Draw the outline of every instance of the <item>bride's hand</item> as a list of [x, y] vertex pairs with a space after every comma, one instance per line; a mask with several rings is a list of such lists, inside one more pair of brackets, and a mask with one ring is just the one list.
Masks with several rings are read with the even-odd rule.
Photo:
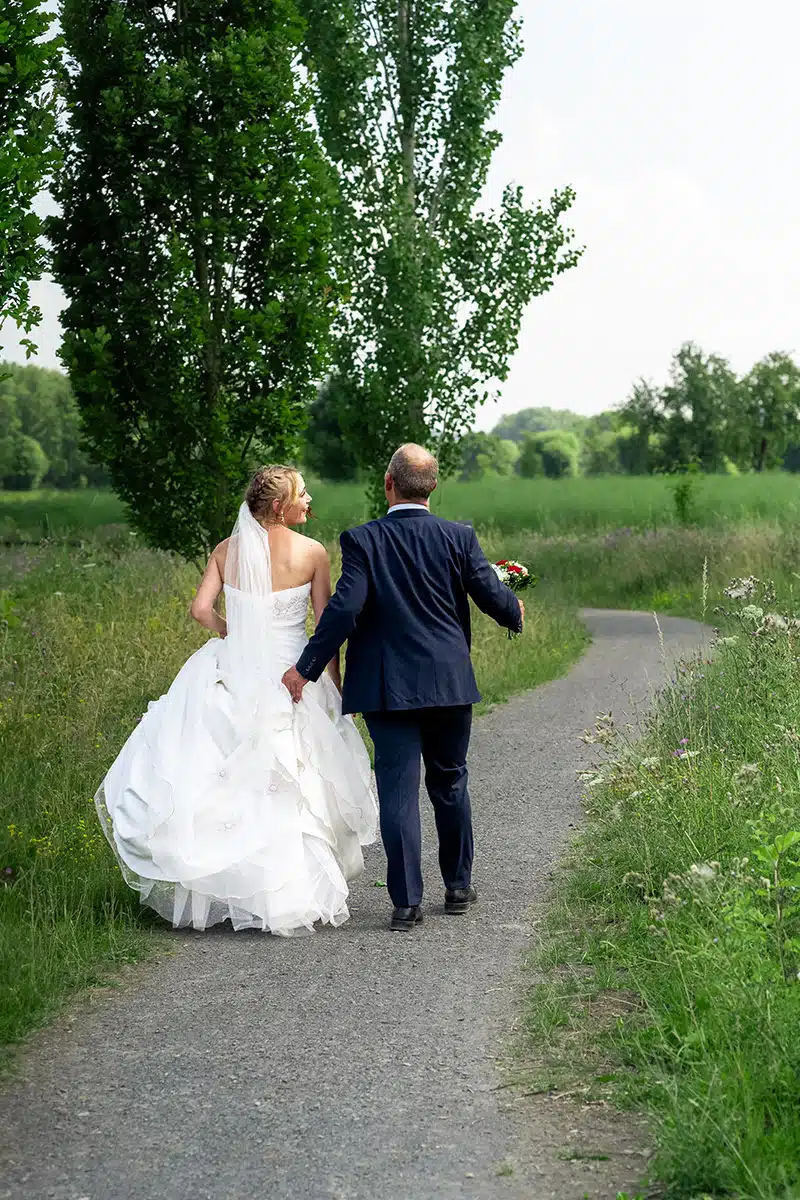
[[303, 689], [309, 681], [297, 671], [296, 667], [292, 666], [284, 674], [282, 678], [282, 682], [289, 692], [294, 703], [298, 703], [301, 698]]

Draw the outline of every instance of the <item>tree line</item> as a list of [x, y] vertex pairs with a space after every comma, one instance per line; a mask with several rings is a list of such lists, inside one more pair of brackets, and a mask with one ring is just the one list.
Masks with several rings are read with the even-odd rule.
[[[61, 0], [59, 37], [51, 36], [45, 0], [6, 0], [0, 31], [0, 315], [32, 332], [38, 318], [27, 285], [49, 269], [66, 294], [61, 357], [70, 379], [89, 457], [102, 466], [150, 543], [198, 557], [229, 531], [247, 477], [259, 460], [295, 457], [318, 380], [330, 374], [338, 380], [336, 420], [374, 506], [380, 501], [383, 466], [397, 442], [412, 438], [436, 448], [446, 471], [458, 466], [458, 445], [477, 409], [506, 376], [524, 308], [580, 258], [563, 220], [574, 198], [568, 187], [535, 204], [509, 186], [493, 211], [481, 203], [491, 158], [500, 138], [492, 126], [504, 74], [522, 52], [514, 0], [430, 0], [416, 7], [404, 0], [194, 0], [194, 4], [142, 5], [136, 0]], [[48, 186], [60, 211], [42, 225], [32, 210], [33, 197]], [[15, 431], [17, 459], [33, 467], [32, 434]]]
[[60, 371], [8, 363], [0, 365], [0, 488], [7, 490], [27, 490], [41, 486], [60, 488], [107, 485], [108, 479], [104, 469], [91, 461], [83, 448], [79, 413], [68, 378]]
[[[790, 355], [781, 351], [768, 354], [740, 378], [726, 360], [687, 342], [675, 353], [666, 383], [661, 386], [642, 380], [635, 384], [627, 400], [616, 409], [588, 417], [564, 411], [551, 421], [549, 410], [525, 410], [500, 421], [481, 450], [484, 456], [491, 454], [489, 447], [511, 439], [520, 448], [515, 468], [522, 476], [550, 476], [672, 473], [696, 470], [708, 473], [757, 472], [773, 468], [800, 469], [800, 369]], [[469, 476], [472, 448], [468, 443], [462, 475]], [[500, 451], [504, 463], [508, 453]]]
[[[491, 432], [469, 432], [457, 443], [458, 477], [464, 481], [480, 479], [488, 474], [559, 478], [584, 475], [671, 473], [693, 470], [731, 473], [779, 468], [800, 471], [800, 369], [789, 354], [774, 351], [739, 378], [725, 360], [688, 342], [674, 356], [667, 381], [662, 387], [643, 380], [635, 384], [628, 399], [615, 408], [589, 417], [561, 409], [531, 407], [503, 417]], [[311, 470], [325, 478], [354, 480], [358, 475], [358, 461], [347, 449], [336, 415], [335, 390], [338, 385], [334, 380], [321, 389], [312, 407], [306, 437], [306, 461]]]
[[[469, 432], [456, 441], [456, 475], [465, 482], [489, 475], [562, 478], [580, 475], [672, 473], [690, 470], [731, 473], [780, 468], [800, 472], [800, 369], [788, 353], [769, 354], [738, 378], [725, 360], [686, 343], [675, 355], [666, 384], [660, 387], [640, 380], [620, 407], [588, 417], [562, 409], [532, 407], [504, 416], [491, 432]], [[98, 485], [108, 482], [104, 468], [92, 462], [82, 445], [80, 414], [70, 384], [63, 372], [0, 363], [0, 486], [9, 489]], [[304, 412], [305, 427], [294, 457], [312, 475], [334, 481], [356, 481], [363, 477], [353, 440], [345, 434], [339, 414], [350, 400], [342, 377], [330, 376]]]

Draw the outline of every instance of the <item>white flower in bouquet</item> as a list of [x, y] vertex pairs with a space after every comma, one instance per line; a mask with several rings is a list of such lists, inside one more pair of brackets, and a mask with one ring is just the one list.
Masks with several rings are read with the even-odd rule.
[[500, 560], [492, 565], [492, 566], [499, 579], [514, 592], [519, 592], [536, 585], [538, 581], [537, 577], [531, 574], [527, 567], [523, 564], [512, 560]]

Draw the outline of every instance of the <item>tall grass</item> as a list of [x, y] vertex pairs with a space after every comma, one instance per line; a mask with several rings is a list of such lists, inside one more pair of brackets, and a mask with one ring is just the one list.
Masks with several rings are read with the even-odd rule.
[[99, 828], [91, 799], [98, 783], [149, 699], [163, 691], [187, 654], [202, 641], [186, 618], [194, 572], [166, 557], [126, 548], [121, 552], [88, 546], [80, 550], [52, 547], [39, 553], [39, 561], [3, 598], [4, 629], [0, 623], [0, 863], [3, 881], [0, 900], [0, 1042], [14, 1041], [46, 1017], [61, 994], [94, 981], [101, 966], [137, 957], [148, 948], [148, 927], [139, 921], [138, 905], [122, 882]]
[[[489, 477], [471, 484], [446, 479], [433, 495], [433, 509], [445, 518], [471, 520], [481, 531], [495, 530], [506, 537], [525, 530], [547, 537], [606, 533], [618, 530], [644, 531], [668, 529], [680, 525], [687, 514], [698, 528], [717, 530], [733, 525], [768, 521], [791, 527], [800, 521], [800, 477], [782, 472], [755, 475], [692, 477], [690, 502], [685, 512], [675, 501], [675, 480], [663, 477], [618, 477], [557, 480]], [[93, 528], [125, 522], [124, 507], [110, 492], [69, 492], [0, 493], [0, 541], [39, 541], [42, 537], [67, 536], [77, 541]], [[342, 530], [367, 519], [363, 487], [358, 484], [333, 484], [309, 480], [318, 519], [310, 532], [329, 542]]]
[[752, 574], [776, 580], [786, 596], [800, 587], [800, 527], [771, 521], [719, 529], [675, 528], [639, 533], [625, 531], [608, 535], [548, 538], [522, 531], [505, 537], [491, 533], [482, 542], [492, 555], [501, 548], [530, 565], [541, 578], [540, 599], [551, 605], [626, 608], [698, 617], [703, 614], [703, 567], [707, 561], [710, 586], [719, 590], [734, 576]]
[[[18, 550], [5, 550], [5, 590], [0, 592], [0, 1044], [17, 1041], [48, 1017], [65, 995], [98, 979], [112, 965], [148, 953], [161, 926], [138, 906], [138, 898], [124, 885], [98, 825], [92, 802], [95, 789], [150, 700], [166, 691], [181, 664], [208, 636], [189, 620], [188, 608], [198, 573], [173, 557], [139, 549], [124, 531], [115, 541], [74, 546], [44, 545], [20, 561]], [[524, 637], [512, 642], [486, 618], [476, 613], [474, 636], [475, 662], [485, 706], [563, 672], [581, 652], [586, 634], [571, 612], [535, 603], [528, 604], [529, 621]]]
[[602, 997], [612, 1009], [615, 994], [624, 998], [602, 1038], [605, 1056], [616, 1063], [616, 1096], [650, 1111], [658, 1148], [651, 1172], [665, 1197], [735, 1196], [741, 1200], [787, 1200], [800, 1194], [800, 661], [797, 626], [757, 616], [777, 607], [792, 621], [791, 596], [778, 605], [758, 595], [744, 598], [712, 660], [688, 663], [662, 696], [643, 742], [628, 745], [606, 718], [599, 721], [596, 737], [611, 755], [588, 780], [589, 823], [572, 851], [559, 886], [541, 959], [550, 967], [549, 981], [530, 989], [529, 1028], [568, 1048], [572, 1063], [581, 1031], [596, 1043], [598, 1026], [588, 1015]]

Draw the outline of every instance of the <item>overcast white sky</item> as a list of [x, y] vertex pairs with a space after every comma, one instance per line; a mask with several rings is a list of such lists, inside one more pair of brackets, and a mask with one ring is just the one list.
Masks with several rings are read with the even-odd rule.
[[[505, 137], [492, 168], [492, 193], [498, 194], [510, 179], [522, 184], [531, 200], [569, 182], [578, 193], [570, 221], [586, 251], [578, 267], [559, 279], [552, 293], [532, 303], [522, 326], [519, 348], [498, 404], [480, 413], [478, 426], [488, 429], [502, 413], [537, 404], [591, 413], [620, 403], [640, 375], [663, 380], [673, 353], [685, 339], [728, 357], [739, 372], [773, 349], [800, 351], [800, 95], [797, 85], [797, 49], [800, 44], [800, 4], [795, 0], [538, 0], [521, 0], [526, 54], [508, 78], [497, 122]], [[57, 365], [59, 292], [50, 284], [35, 289], [46, 318], [38, 334], [40, 365]], [[2, 339], [8, 355], [15, 355], [7, 329]]]

